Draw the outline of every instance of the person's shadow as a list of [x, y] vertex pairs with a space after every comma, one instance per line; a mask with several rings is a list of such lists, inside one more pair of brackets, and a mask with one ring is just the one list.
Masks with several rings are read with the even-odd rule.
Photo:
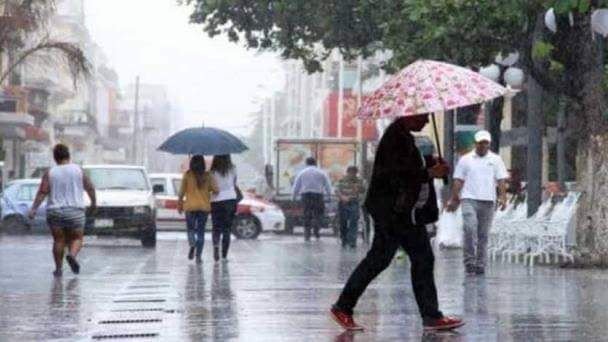
[[424, 332], [421, 339], [422, 342], [459, 342], [467, 340], [465, 335], [456, 330], [451, 331], [437, 332]]
[[463, 298], [464, 310], [466, 314], [473, 315], [486, 315], [488, 311], [487, 308], [488, 301], [487, 296], [487, 282], [485, 277], [478, 277], [469, 282], [465, 282], [464, 287]]
[[202, 340], [209, 337], [208, 330], [204, 328], [206, 325], [205, 323], [208, 318], [207, 311], [208, 313], [205, 290], [205, 284], [202, 265], [189, 264], [185, 286], [185, 291], [184, 295], [186, 304], [185, 309], [185, 322], [188, 327], [188, 333], [192, 341]]
[[211, 289], [211, 319], [213, 323], [213, 340], [220, 341], [234, 339], [239, 337], [238, 317], [236, 307], [236, 299], [231, 287], [230, 273], [228, 264], [219, 264], [215, 263], [213, 270]]
[[75, 336], [78, 331], [77, 327], [81, 325], [80, 319], [81, 315], [80, 312], [81, 298], [79, 280], [77, 277], [71, 279], [65, 284], [63, 278], [55, 278], [52, 280], [48, 310], [49, 323], [56, 327], [47, 337], [55, 339], [63, 339]]

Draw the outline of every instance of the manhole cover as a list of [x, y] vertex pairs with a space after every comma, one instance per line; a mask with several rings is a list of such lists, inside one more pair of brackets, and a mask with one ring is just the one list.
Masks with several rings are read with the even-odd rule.
[[158, 295], [163, 294], [166, 292], [153, 291], [150, 291], [146, 292], [130, 292], [122, 293], [121, 295], [127, 296], [142, 295]]
[[133, 333], [131, 334], [109, 334], [95, 335], [91, 337], [95, 340], [114, 339], [136, 338], [148, 338], [157, 337], [160, 335], [157, 333]]
[[168, 271], [144, 271], [146, 272], [141, 272], [141, 274], [148, 275], [155, 275], [162, 274], [166, 275], [171, 273]]
[[128, 289], [140, 289], [157, 288], [166, 288], [172, 286], [170, 285], [132, 285], [134, 286], [129, 286]]
[[167, 300], [163, 299], [124, 299], [122, 300], [114, 300], [114, 303], [157, 303], [164, 302]]
[[162, 322], [162, 319], [122, 319], [120, 320], [105, 320], [99, 321], [99, 324], [128, 324], [147, 323], [158, 323]]
[[135, 308], [133, 309], [125, 309], [111, 310], [111, 312], [161, 312], [166, 311], [162, 308]]

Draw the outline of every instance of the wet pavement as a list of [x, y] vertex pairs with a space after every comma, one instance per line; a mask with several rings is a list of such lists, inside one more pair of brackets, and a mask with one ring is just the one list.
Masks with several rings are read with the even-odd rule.
[[156, 250], [142, 249], [137, 240], [89, 238], [81, 255], [82, 273], [74, 277], [66, 267], [63, 278], [52, 278], [51, 241], [48, 236], [0, 236], [0, 341], [80, 340], [85, 341], [110, 339], [164, 341], [238, 340], [243, 341], [565, 341], [608, 341], [608, 272], [599, 270], [566, 270], [549, 267], [538, 267], [531, 271], [520, 265], [491, 264], [486, 277], [464, 277], [459, 250], [437, 251], [436, 275], [441, 307], [444, 312], [463, 316], [468, 324], [457, 333], [423, 334], [410, 285], [407, 260], [398, 260], [369, 287], [356, 310], [356, 318], [369, 329], [359, 334], [345, 334], [327, 317], [327, 310], [338, 295], [342, 285], [364, 253], [362, 246], [357, 252], [341, 250], [335, 239], [327, 237], [318, 242], [304, 243], [302, 237], [265, 235], [254, 241], [234, 241], [229, 262], [216, 264], [211, 260], [210, 240], [206, 242], [203, 264], [198, 265], [186, 259], [187, 245], [184, 233], [160, 233]]

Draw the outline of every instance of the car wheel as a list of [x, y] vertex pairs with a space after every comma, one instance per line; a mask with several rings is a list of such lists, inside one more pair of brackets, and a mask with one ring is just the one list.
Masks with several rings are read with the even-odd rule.
[[259, 221], [254, 216], [250, 215], [238, 215], [235, 219], [233, 226], [233, 233], [237, 239], [256, 239], [261, 232], [261, 227]]
[[9, 232], [18, 233], [22, 233], [29, 232], [31, 228], [27, 221], [23, 216], [17, 215], [12, 215], [7, 217], [2, 221], [2, 225], [5, 231]]
[[142, 232], [141, 243], [143, 247], [148, 248], [154, 248], [156, 245], [156, 234], [157, 230], [155, 225], [153, 225], [153, 226], [146, 230]]

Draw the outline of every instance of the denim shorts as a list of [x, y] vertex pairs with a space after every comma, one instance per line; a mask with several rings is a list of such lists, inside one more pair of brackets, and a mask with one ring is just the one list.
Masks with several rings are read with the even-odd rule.
[[85, 223], [85, 212], [84, 208], [68, 207], [63, 208], [58, 208], [48, 209], [47, 214], [47, 221], [48, 225], [52, 228], [75, 229], [84, 229]]

